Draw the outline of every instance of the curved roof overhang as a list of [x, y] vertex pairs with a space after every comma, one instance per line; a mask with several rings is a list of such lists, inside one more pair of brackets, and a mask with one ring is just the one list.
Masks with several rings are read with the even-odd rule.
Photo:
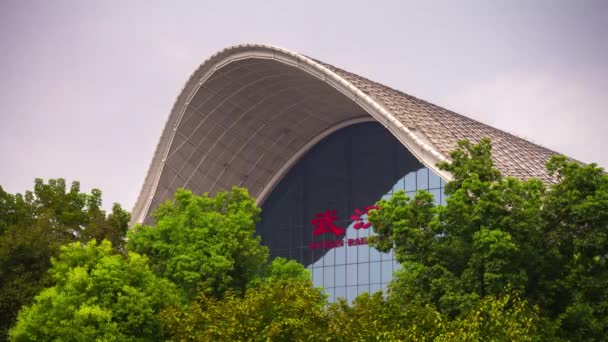
[[163, 131], [143, 186], [133, 210], [133, 222], [143, 222], [153, 208], [171, 196], [178, 187], [185, 187], [197, 192], [214, 192], [236, 185], [247, 187], [260, 205], [296, 161], [321, 139], [336, 130], [358, 122], [378, 121], [425, 165], [446, 179], [451, 177], [436, 167], [437, 162], [447, 160], [440, 152], [414, 134], [385, 107], [334, 71], [310, 58], [278, 47], [259, 45], [242, 45], [225, 49], [205, 61], [191, 76], [176, 101]]
[[453, 112], [359, 76], [285, 49], [264, 45], [239, 45], [222, 50], [200, 65], [190, 78], [176, 100], [162, 134], [132, 214], [132, 223], [145, 221], [156, 206], [172, 196], [177, 188], [184, 187], [199, 193], [211, 193], [237, 185], [247, 187], [259, 206], [299, 158], [324, 137], [339, 129], [358, 122], [375, 121], [380, 123], [426, 166], [446, 180], [450, 180], [452, 176], [436, 167], [438, 162], [444, 161], [459, 140], [466, 139], [475, 142], [486, 136], [492, 139], [494, 148], [493, 160], [503, 174], [523, 179], [534, 177], [551, 182], [544, 165], [555, 152]]

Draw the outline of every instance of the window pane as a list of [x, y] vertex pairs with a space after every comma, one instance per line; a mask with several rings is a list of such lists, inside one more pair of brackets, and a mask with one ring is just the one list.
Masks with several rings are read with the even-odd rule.
[[370, 252], [369, 250], [370, 256], [370, 261], [380, 261], [381, 259], [381, 254], [383, 253], [379, 252], [376, 248], [370, 246]]
[[333, 288], [324, 288], [325, 292], [328, 296], [328, 301], [330, 302], [334, 302], [335, 300], [335, 289]]
[[428, 189], [428, 168], [425, 167], [417, 171], [417, 190]]
[[335, 274], [335, 270], [334, 267], [324, 267], [324, 285], [326, 288], [329, 287], [333, 287], [335, 286], [335, 282], [334, 278]]
[[335, 257], [335, 264], [338, 265], [345, 264], [346, 262], [346, 252], [347, 248], [345, 247], [339, 247], [334, 249]]
[[443, 192], [441, 195], [441, 204], [443, 205], [447, 205], [447, 197]]
[[371, 284], [370, 287], [370, 294], [373, 294], [381, 290], [381, 285], [379, 284]]
[[313, 268], [313, 282], [317, 287], [322, 286], [323, 286], [323, 268], [321, 267], [317, 267]]
[[433, 171], [429, 171], [429, 189], [441, 188], [441, 181], [440, 177], [436, 175]]
[[358, 264], [354, 263], [352, 264], [348, 264], [347, 267], [347, 273], [346, 275], [347, 285], [356, 285], [357, 283], [357, 265]]
[[370, 263], [370, 283], [381, 283], [382, 279], [381, 278], [381, 263], [379, 262], [374, 262]]
[[404, 178], [404, 183], [405, 191], [415, 191], [416, 189], [416, 172], [409, 172]]
[[[357, 262], [357, 247], [355, 246], [348, 246], [348, 243], [349, 239], [356, 239], [356, 233], [352, 232], [354, 233], [348, 235], [345, 243], [346, 253], [346, 262], [349, 263], [353, 263]], [[355, 231], [354, 229], [349, 229], [350, 234], [350, 230]]]
[[334, 294], [335, 298], [346, 298], [346, 288], [344, 287], [337, 287], [333, 290], [335, 291]]
[[359, 263], [358, 266], [358, 284], [369, 284], [369, 263]]
[[370, 257], [369, 254], [369, 246], [367, 245], [361, 245], [357, 247], [358, 251], [358, 261], [359, 263], [364, 262], [369, 262]]
[[344, 265], [337, 265], [339, 266], [335, 266], [335, 286], [345, 286], [346, 284], [346, 266]]
[[351, 286], [347, 287], [347, 300], [351, 302], [356, 298], [358, 294], [357, 291], [357, 286]]
[[333, 249], [329, 249], [331, 250], [328, 250], [322, 259], [323, 259], [323, 265], [326, 266], [330, 266], [334, 265], [335, 255], [335, 250]]
[[404, 178], [400, 178], [393, 186], [392, 191], [393, 193], [402, 190], [404, 190], [405, 184]]
[[360, 295], [367, 292], [368, 294], [369, 292], [369, 285], [359, 285], [358, 288], [358, 295]]
[[434, 204], [436, 205], [440, 204], [441, 196], [441, 190], [439, 189], [433, 189], [428, 191], [433, 195], [434, 199]]

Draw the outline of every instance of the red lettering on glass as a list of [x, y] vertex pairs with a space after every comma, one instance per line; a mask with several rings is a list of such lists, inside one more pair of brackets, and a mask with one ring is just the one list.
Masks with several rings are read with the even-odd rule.
[[380, 210], [380, 208], [378, 206], [374, 205], [370, 206], [365, 207], [365, 210], [366, 214], [369, 214], [369, 211], [373, 209], [374, 210]]
[[368, 243], [366, 238], [364, 237], [360, 238], [358, 238], [348, 239], [347, 244], [348, 242], [348, 246], [352, 246], [367, 245]]
[[311, 222], [315, 227], [314, 232], [313, 230], [313, 235], [317, 235], [325, 233], [331, 232], [335, 235], [340, 235], [344, 233], [344, 229], [336, 226], [332, 223], [338, 219], [336, 215], [336, 210], [333, 210], [330, 215], [330, 210], [326, 210], [325, 213], [317, 213], [314, 218]]
[[311, 242], [310, 244], [310, 248], [311, 250], [320, 249], [330, 249], [344, 246], [344, 241], [340, 239], [341, 240], [333, 240], [323, 241]]
[[[354, 229], [367, 229], [371, 226], [371, 222], [364, 222], [363, 218], [361, 216], [363, 215], [363, 211], [359, 209], [355, 209], [355, 214], [350, 216], [350, 219], [354, 221], [355, 222]], [[375, 210], [379, 210], [378, 206], [372, 205], [374, 206], [368, 206], [364, 208], [366, 216], [368, 213], [369, 215], [369, 211], [373, 209]]]

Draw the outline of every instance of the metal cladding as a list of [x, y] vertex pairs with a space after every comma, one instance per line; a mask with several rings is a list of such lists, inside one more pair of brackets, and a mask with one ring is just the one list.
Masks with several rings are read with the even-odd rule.
[[209, 58], [194, 72], [177, 98], [161, 136], [146, 177], [133, 211], [133, 223], [146, 221], [155, 207], [170, 197], [178, 187], [188, 188], [197, 193], [211, 193], [237, 185], [248, 188], [251, 195], [261, 204], [273, 188], [300, 157], [320, 140], [338, 129], [360, 122], [378, 121], [426, 166], [449, 181], [450, 175], [436, 168], [437, 162], [448, 160], [448, 154], [459, 140], [466, 139], [476, 142], [485, 137], [493, 139], [495, 165], [506, 175], [524, 179], [535, 177], [549, 182], [544, 165], [555, 152], [479, 122], [349, 72], [284, 49], [265, 45], [237, 45], [223, 50]]

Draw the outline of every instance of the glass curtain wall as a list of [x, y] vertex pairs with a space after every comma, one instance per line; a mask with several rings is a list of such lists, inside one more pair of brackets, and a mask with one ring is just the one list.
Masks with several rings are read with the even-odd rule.
[[270, 248], [271, 257], [281, 256], [301, 262], [311, 271], [314, 284], [325, 289], [331, 300], [342, 296], [350, 301], [363, 292], [372, 293], [385, 288], [399, 264], [393, 259], [392, 253], [381, 253], [367, 245], [367, 239], [373, 232], [373, 228], [367, 221], [367, 212], [374, 209], [375, 203], [383, 197], [390, 197], [394, 191], [403, 190], [411, 197], [418, 190], [427, 190], [434, 194], [437, 204], [445, 201], [443, 191], [444, 181], [423, 165], [385, 129], [379, 123], [362, 123], [339, 130], [323, 140], [307, 153], [288, 173], [273, 191], [262, 206], [262, 218], [257, 230], [265, 244]]

